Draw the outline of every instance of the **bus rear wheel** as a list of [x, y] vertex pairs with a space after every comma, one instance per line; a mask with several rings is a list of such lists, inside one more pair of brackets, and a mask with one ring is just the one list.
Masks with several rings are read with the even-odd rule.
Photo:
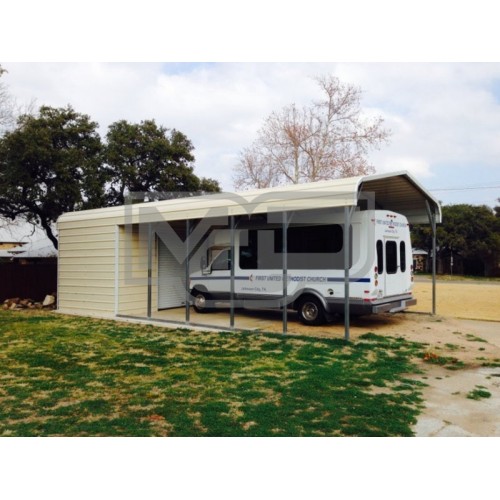
[[324, 308], [320, 300], [313, 296], [308, 296], [303, 298], [299, 301], [297, 310], [301, 322], [306, 325], [313, 326], [320, 325], [325, 323], [325, 313]]

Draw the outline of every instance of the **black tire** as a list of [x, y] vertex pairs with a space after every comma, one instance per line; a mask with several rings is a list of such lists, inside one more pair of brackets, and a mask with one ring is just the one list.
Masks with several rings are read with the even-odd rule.
[[325, 311], [323, 305], [319, 299], [313, 296], [307, 296], [299, 300], [297, 309], [300, 320], [304, 325], [312, 326], [321, 325], [325, 323]]
[[210, 311], [210, 309], [207, 305], [207, 301], [209, 301], [211, 297], [208, 293], [199, 291], [195, 289], [192, 293], [193, 301], [193, 306], [194, 310], [198, 313], [206, 313]]

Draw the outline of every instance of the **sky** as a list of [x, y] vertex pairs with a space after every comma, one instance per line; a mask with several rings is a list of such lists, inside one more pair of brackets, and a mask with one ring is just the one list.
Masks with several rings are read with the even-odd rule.
[[233, 171], [241, 151], [255, 140], [257, 132], [269, 114], [293, 103], [299, 106], [307, 105], [322, 96], [314, 76], [331, 74], [362, 89], [361, 107], [365, 116], [381, 116], [392, 133], [389, 144], [371, 152], [369, 158], [377, 173], [407, 170], [439, 200], [446, 204], [462, 203], [494, 205], [500, 196], [500, 63], [426, 63], [410, 62], [388, 63], [339, 63], [167, 62], [141, 63], [68, 62], [0, 62], [9, 72], [2, 78], [20, 104], [34, 101], [35, 105], [65, 106], [70, 103], [76, 111], [87, 114], [98, 123], [103, 137], [112, 122], [123, 119], [133, 122], [154, 118], [158, 124], [183, 131], [195, 146], [195, 174], [217, 179], [225, 191], [233, 191]]
[[3, 6], [0, 36], [0, 64], [9, 71], [1, 78], [20, 105], [34, 101], [35, 105], [70, 106], [98, 122], [103, 137], [111, 123], [123, 119], [136, 123], [149, 118], [164, 126], [182, 131], [194, 144], [196, 175], [217, 179], [225, 191], [233, 191], [233, 172], [242, 149], [251, 145], [268, 114], [292, 103], [304, 107], [321, 96], [313, 77], [330, 74], [363, 90], [361, 106], [366, 116], [381, 116], [392, 133], [389, 144], [369, 153], [369, 160], [378, 173], [407, 170], [443, 204], [465, 203], [495, 206], [500, 195], [500, 69], [496, 18], [488, 0], [476, 0], [473, 10], [469, 2], [456, 0], [451, 13], [447, 3], [422, 0], [417, 9], [395, 0], [366, 0], [334, 1], [327, 10], [322, 0], [309, 0], [306, 6], [296, 0], [255, 0], [249, 8], [227, 0], [169, 2], [116, 0], [92, 0], [70, 7], [64, 0], [27, 0]]

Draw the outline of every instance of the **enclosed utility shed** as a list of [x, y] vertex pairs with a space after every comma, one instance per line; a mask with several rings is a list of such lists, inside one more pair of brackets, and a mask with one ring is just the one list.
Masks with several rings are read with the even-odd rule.
[[[226, 193], [201, 196], [191, 196], [162, 201], [67, 213], [58, 219], [59, 242], [58, 310], [65, 313], [112, 318], [121, 317], [177, 321], [192, 324], [201, 321], [191, 316], [190, 276], [203, 266], [204, 252], [203, 245], [211, 236], [214, 241], [221, 234], [225, 235], [226, 245], [234, 249], [235, 228], [271, 222], [287, 230], [290, 214], [315, 210], [332, 211], [343, 218], [346, 227], [350, 227], [353, 211], [372, 208], [402, 214], [409, 223], [430, 223], [435, 232], [435, 225], [441, 221], [441, 211], [438, 203], [407, 171], [387, 174], [363, 176], [231, 194]], [[229, 327], [234, 328], [234, 295], [236, 276], [232, 262], [227, 269], [231, 285]], [[287, 251], [285, 242], [283, 250], [283, 297], [287, 298]], [[347, 298], [350, 284], [348, 256], [345, 257], [344, 281]], [[181, 307], [182, 315], [163, 315], [162, 311]], [[344, 238], [346, 256], [349, 254], [349, 237]], [[283, 315], [283, 328], [286, 332], [286, 306]], [[346, 301], [346, 317], [348, 322], [349, 305]], [[203, 323], [211, 322], [205, 315]]]

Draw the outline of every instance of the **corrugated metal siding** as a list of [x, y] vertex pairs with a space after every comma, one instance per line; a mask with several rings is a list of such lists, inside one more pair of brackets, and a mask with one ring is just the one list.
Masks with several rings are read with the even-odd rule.
[[148, 254], [147, 241], [140, 237], [139, 232], [139, 228], [137, 225], [129, 228], [119, 227], [118, 291], [118, 314], [140, 316], [147, 316], [147, 291], [148, 269]]
[[105, 231], [97, 231], [94, 227], [86, 231], [85, 237], [78, 231], [59, 226], [59, 235], [58, 306], [60, 311], [83, 314], [112, 315], [114, 306], [114, 283], [113, 279], [114, 247], [114, 235], [112, 227]]
[[[59, 311], [75, 314], [107, 316], [113, 317], [116, 313], [126, 315], [147, 316], [147, 278], [148, 272], [147, 241], [140, 237], [137, 225], [126, 228], [122, 226], [117, 229], [107, 220], [108, 224], [92, 226], [92, 221], [85, 221], [86, 227], [75, 227], [70, 223], [59, 224], [59, 284], [58, 289]], [[156, 278], [153, 278], [152, 295], [152, 304], [157, 304], [157, 293]], [[157, 277], [156, 251], [154, 251], [152, 276]], [[115, 257], [118, 249], [118, 261], [116, 266]], [[114, 242], [118, 234], [118, 245]]]

